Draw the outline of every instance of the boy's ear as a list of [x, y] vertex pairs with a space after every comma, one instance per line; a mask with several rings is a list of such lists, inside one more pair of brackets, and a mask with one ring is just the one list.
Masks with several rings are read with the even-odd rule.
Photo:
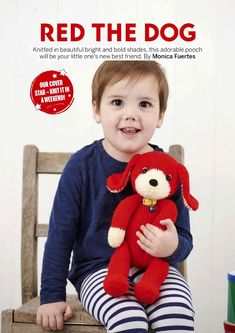
[[97, 106], [96, 101], [94, 101], [92, 102], [93, 112], [93, 117], [96, 122], [97, 123], [101, 123], [101, 120], [100, 113]]
[[166, 113], [162, 112], [159, 114], [159, 118], [158, 118], [156, 127], [159, 128], [161, 127], [164, 119], [164, 114]]

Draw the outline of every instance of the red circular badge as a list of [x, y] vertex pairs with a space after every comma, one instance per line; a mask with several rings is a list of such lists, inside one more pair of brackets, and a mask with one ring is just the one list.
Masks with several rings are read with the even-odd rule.
[[66, 75], [65, 70], [57, 71], [50, 70], [42, 73], [35, 78], [31, 85], [30, 96], [34, 105], [36, 110], [44, 112], [50, 114], [58, 114], [63, 112], [67, 110], [71, 105], [73, 101], [73, 86], [70, 80]]

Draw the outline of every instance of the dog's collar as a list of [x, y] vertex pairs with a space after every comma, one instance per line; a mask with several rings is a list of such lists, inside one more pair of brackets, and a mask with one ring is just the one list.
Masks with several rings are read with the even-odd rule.
[[149, 210], [150, 212], [154, 212], [155, 210], [154, 206], [156, 205], [157, 201], [157, 200], [145, 198], [143, 198], [142, 203], [143, 201], [143, 205], [148, 206], [149, 206]]
[[143, 198], [143, 204], [147, 206], [152, 206], [156, 205], [157, 201], [157, 200], [145, 198]]

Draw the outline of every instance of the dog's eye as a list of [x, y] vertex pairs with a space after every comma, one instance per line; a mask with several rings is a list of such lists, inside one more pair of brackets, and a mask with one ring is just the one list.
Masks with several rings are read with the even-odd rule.
[[146, 167], [142, 169], [142, 172], [143, 174], [147, 172], [148, 170]]
[[166, 180], [169, 181], [172, 179], [172, 175], [168, 174], [166, 176]]

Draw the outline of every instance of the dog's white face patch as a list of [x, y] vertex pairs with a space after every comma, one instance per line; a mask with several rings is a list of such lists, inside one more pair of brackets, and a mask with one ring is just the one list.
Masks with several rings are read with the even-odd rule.
[[144, 198], [152, 199], [157, 200], [165, 198], [169, 195], [170, 191], [170, 187], [169, 183], [166, 179], [166, 176], [163, 171], [156, 169], [151, 169], [143, 173], [139, 174], [136, 179], [135, 181], [135, 185], [137, 193], [141, 195]]

